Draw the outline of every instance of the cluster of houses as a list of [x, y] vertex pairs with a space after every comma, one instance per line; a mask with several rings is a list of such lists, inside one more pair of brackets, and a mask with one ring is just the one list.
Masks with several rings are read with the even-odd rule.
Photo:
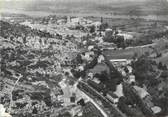
[[[141, 103], [139, 106], [139, 102], [137, 105], [141, 108], [145, 108], [145, 109], [141, 111], [146, 114], [145, 112], [150, 110], [150, 114], [153, 115], [160, 113], [162, 109], [154, 104], [152, 101], [152, 98], [145, 88], [138, 85], [137, 84], [136, 78], [133, 72], [133, 67], [132, 69], [131, 62], [134, 60], [122, 59], [112, 59], [110, 60], [109, 60], [112, 65], [121, 75], [123, 77], [121, 82], [120, 83], [116, 85], [116, 87], [115, 91], [110, 91], [106, 93], [106, 98], [109, 100], [117, 107], [122, 102], [120, 102], [123, 97], [125, 98], [126, 96], [124, 93], [125, 88], [124, 84], [131, 86], [131, 88], [127, 90], [133, 90], [134, 95], [137, 95], [137, 101], [138, 99]], [[80, 53], [81, 59], [84, 63], [79, 64], [76, 69], [76, 70], [80, 72], [87, 71], [85, 78], [84, 78], [88, 84], [99, 92], [104, 94], [105, 88], [103, 87], [105, 87], [100, 79], [101, 78], [96, 77], [96, 74], [100, 74], [104, 71], [108, 72], [113, 69], [109, 69], [109, 65], [107, 65], [106, 58], [107, 57], [102, 54], [97, 55], [97, 53], [95, 53], [96, 47], [96, 45], [90, 44], [92, 45], [88, 45], [84, 43], [86, 45], [87, 51]], [[90, 67], [87, 70], [87, 66], [88, 62], [94, 66]], [[128, 105], [125, 106], [130, 106], [130, 109], [133, 108], [132, 106]], [[95, 61], [94, 64], [92, 64], [94, 62], [92, 61]], [[124, 110], [123, 113], [125, 113]], [[105, 76], [104, 79], [106, 78]]]
[[[42, 68], [28, 70], [33, 74], [37, 72], [41, 74], [49, 74], [56, 73], [55, 68], [57, 66], [61, 67], [60, 63], [64, 62], [64, 66], [66, 63], [66, 70], [64, 67], [64, 73], [68, 73], [72, 78], [76, 76], [72, 73], [72, 69], [78, 73], [80, 79], [83, 78], [85, 82], [96, 90], [108, 100], [116, 107], [120, 108], [118, 105], [125, 101], [121, 100], [127, 96], [124, 93], [125, 83], [129, 88], [127, 89], [137, 96], [137, 98], [141, 103], [136, 105], [148, 110], [153, 114], [161, 113], [161, 108], [153, 104], [150, 94], [146, 91], [145, 87], [141, 87], [136, 84], [136, 78], [133, 73], [133, 69], [131, 65], [132, 60], [124, 59], [115, 59], [107, 60], [106, 56], [102, 53], [101, 49], [110, 48], [116, 48], [116, 44], [112, 43], [112, 37], [121, 36], [125, 40], [130, 40], [135, 39], [131, 32], [126, 32], [119, 30], [114, 30], [110, 28], [107, 28], [103, 30], [100, 30], [102, 23], [98, 21], [96, 22], [83, 18], [74, 18], [68, 17], [66, 18], [57, 20], [55, 25], [53, 27], [51, 21], [49, 21], [50, 23], [46, 25], [38, 24], [32, 24], [29, 22], [25, 22], [21, 25], [27, 25], [34, 29], [45, 30], [51, 33], [55, 34], [59, 33], [58, 39], [54, 38], [47, 38], [36, 36], [32, 37], [27, 35], [26, 40], [20, 37], [12, 39], [13, 41], [20, 42], [21, 44], [25, 43], [25, 45], [33, 49], [39, 50], [43, 50], [59, 51], [60, 53], [55, 55], [56, 58], [59, 58], [60, 64], [57, 60], [54, 65], [51, 65], [45, 72]], [[77, 102], [76, 88], [70, 85], [64, 78], [59, 84], [63, 92], [63, 96], [57, 97], [64, 102], [64, 106], [68, 106]], [[113, 84], [116, 90], [110, 91], [104, 82], [102, 81], [107, 79], [104, 78], [111, 78], [110, 80], [114, 80], [116, 82]], [[76, 63], [75, 67], [67, 67], [71, 63], [73, 59], [77, 57], [77, 52], [79, 55], [79, 60], [76, 60], [80, 63]], [[81, 41], [81, 43], [85, 50], [79, 53], [78, 52], [78, 45], [74, 42]], [[87, 39], [83, 40], [80, 38], [84, 35], [84, 36], [88, 35], [91, 36]], [[4, 109], [2, 105], [0, 105], [0, 115], [2, 110], [4, 114]], [[114, 79], [110, 76], [112, 73], [117, 74]], [[132, 109], [133, 105], [129, 105], [125, 104]], [[75, 108], [75, 111], [82, 109]], [[67, 36], [67, 34], [74, 35], [72, 36]], [[94, 26], [94, 32], [91, 31]], [[10, 83], [9, 86], [14, 87]], [[125, 112], [122, 110], [123, 113], [127, 113]]]

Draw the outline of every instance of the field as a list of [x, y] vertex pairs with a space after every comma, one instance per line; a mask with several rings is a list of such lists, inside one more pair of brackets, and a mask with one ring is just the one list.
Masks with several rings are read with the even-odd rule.
[[109, 59], [132, 59], [132, 58], [136, 52], [138, 55], [139, 56], [140, 56], [144, 54], [146, 53], [144, 52], [149, 52], [150, 54], [153, 50], [147, 46], [148, 47], [137, 47], [125, 49], [110, 50], [104, 51], [104, 52], [107, 56]]
[[168, 66], [168, 50], [165, 50], [167, 51], [163, 53], [162, 56], [156, 59], [154, 59], [158, 64], [160, 62]]
[[146, 53], [148, 53], [150, 55], [156, 54], [156, 52], [160, 53], [163, 55], [160, 57], [154, 57], [153, 60], [155, 60], [157, 63], [162, 62], [164, 64], [168, 65], [168, 47], [167, 49], [168, 41], [166, 40], [158, 40], [156, 41], [152, 44], [141, 46], [134, 47], [130, 47], [125, 49], [109, 50], [105, 50], [104, 53], [107, 55], [108, 59], [132, 59], [136, 52], [137, 56], [140, 56]]
[[[141, 38], [142, 36], [151, 34], [151, 35], [157, 32], [158, 33], [163, 31], [164, 29], [165, 31], [165, 26], [167, 26], [168, 25], [168, 21], [156, 21], [152, 20], [138, 19], [129, 18], [129, 19], [118, 18], [114, 19], [116, 18], [103, 18], [103, 22], [105, 23], [107, 22], [109, 26], [110, 27], [119, 29], [123, 31], [129, 32], [133, 32], [131, 33], [137, 38]], [[99, 21], [102, 19], [99, 17], [86, 17], [89, 19], [95, 21]]]

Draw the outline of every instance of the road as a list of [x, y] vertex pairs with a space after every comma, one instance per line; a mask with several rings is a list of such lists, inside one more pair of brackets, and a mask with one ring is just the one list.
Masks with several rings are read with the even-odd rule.
[[152, 43], [152, 44], [143, 45], [141, 46], [130, 47], [124, 48], [127, 49], [132, 49], [139, 48], [152, 47], [156, 45], [156, 43]]
[[107, 112], [104, 112], [104, 111], [94, 100], [85, 93], [78, 88], [78, 89], [81, 93], [81, 94], [87, 98], [88, 100], [89, 101], [95, 105], [95, 106], [101, 113], [104, 117], [108, 117], [109, 116], [105, 113]]
[[[77, 87], [79, 81], [80, 82], [82, 81], [76, 80], [74, 81], [76, 82], [73, 86], [73, 88], [69, 88], [69, 92], [75, 92], [77, 97], [76, 96], [77, 100], [80, 100], [82, 98], [87, 101], [89, 101], [94, 104], [95, 107], [100, 111], [103, 116], [104, 117], [108, 117], [108, 116], [104, 110], [94, 101], [95, 100], [90, 97], [84, 92]], [[64, 79], [60, 82], [59, 86], [60, 85], [62, 89], [66, 87], [68, 85], [65, 83], [66, 79]]]
[[[89, 87], [89, 91], [94, 92], [97, 96], [98, 97], [94, 96], [96, 98], [98, 98], [101, 102], [105, 101], [103, 102], [107, 102], [105, 103], [109, 105], [108, 106], [108, 109], [112, 112], [110, 113], [114, 113], [114, 116], [121, 117], [126, 117], [126, 115], [124, 114], [116, 107], [108, 100], [98, 92], [94, 89], [91, 87], [86, 83], [82, 81], [79, 82], [83, 83], [88, 89]], [[91, 96], [92, 98], [94, 94], [91, 93], [86, 91], [85, 89], [82, 89], [82, 92], [86, 93], [84, 94], [86, 95], [90, 98], [95, 102], [96, 103], [94, 100], [94, 99], [91, 98]], [[102, 109], [100, 110], [105, 112], [103, 113], [107, 113]], [[105, 106], [103, 107], [107, 106], [107, 105], [106, 105], [102, 103], [104, 105], [101, 106]], [[111, 116], [108, 114], [109, 115], [105, 114], [109, 117]], [[98, 106], [100, 107], [99, 104]], [[100, 99], [101, 97], [101, 101]]]

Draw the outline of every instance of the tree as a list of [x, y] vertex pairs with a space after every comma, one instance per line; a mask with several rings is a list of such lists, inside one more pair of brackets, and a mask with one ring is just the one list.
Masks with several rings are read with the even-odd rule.
[[165, 70], [167, 70], [167, 66], [162, 64], [162, 62], [159, 62], [158, 67], [158, 69]]
[[135, 60], [138, 56], [138, 54], [139, 53], [135, 52], [132, 58]]
[[147, 57], [143, 55], [143, 57], [142, 55], [139, 59], [138, 57], [138, 60], [132, 63], [132, 66], [134, 70], [134, 74], [136, 78], [137, 81], [141, 84], [146, 83], [144, 82], [149, 83], [149, 81], [153, 79], [156, 75], [157, 66], [152, 60]]
[[164, 65], [163, 68], [163, 70], [167, 70], [167, 65]]
[[90, 27], [90, 33], [94, 33], [95, 31], [95, 26], [94, 25]]
[[97, 74], [97, 73], [93, 76], [96, 77], [103, 83], [105, 83], [109, 78], [108, 79], [108, 75], [107, 71], [102, 71], [101, 74]]
[[103, 17], [101, 17], [101, 23], [103, 23]]
[[2, 80], [0, 80], [0, 90], [1, 92], [4, 86], [4, 81]]
[[161, 62], [159, 62], [158, 67], [158, 69], [163, 69], [163, 66]]
[[102, 23], [100, 26], [100, 31], [103, 31], [109, 27], [107, 21], [106, 23]]
[[123, 48], [124, 50], [125, 46], [124, 37], [122, 36], [117, 36], [116, 41], [117, 47], [119, 48]]
[[83, 61], [81, 55], [78, 54], [76, 58], [77, 64], [79, 64], [83, 63]]
[[27, 36], [24, 36], [23, 39], [23, 43], [26, 44], [26, 40], [27, 42], [26, 37]]
[[68, 112], [63, 112], [65, 113], [61, 113], [57, 116], [60, 117], [71, 117], [71, 114]]

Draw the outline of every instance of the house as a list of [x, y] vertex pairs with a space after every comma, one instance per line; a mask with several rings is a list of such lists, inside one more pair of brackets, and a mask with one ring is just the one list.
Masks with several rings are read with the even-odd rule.
[[135, 75], [129, 75], [128, 79], [127, 80], [128, 85], [129, 84], [137, 82], [135, 80]]
[[111, 92], [108, 92], [106, 96], [109, 100], [115, 104], [118, 103], [119, 99], [117, 95], [114, 94], [114, 93], [110, 91]]
[[85, 25], [89, 22], [87, 20], [81, 17], [74, 17], [76, 18], [72, 18], [68, 20], [70, 25]]
[[168, 26], [166, 26], [165, 27], [168, 31]]
[[117, 84], [116, 91], [114, 92], [113, 93], [119, 97], [125, 96], [124, 95], [123, 90], [123, 86], [121, 82], [118, 86]]
[[90, 72], [94, 74], [98, 73], [99, 74], [100, 74], [104, 71], [106, 71], [108, 74], [110, 71], [108, 67], [105, 63], [99, 63], [92, 69], [90, 69]]
[[91, 79], [93, 79], [94, 74], [91, 72], [89, 74], [88, 72], [88, 77]]
[[66, 20], [64, 19], [59, 19], [61, 20], [57, 20], [57, 24], [61, 25], [66, 23]]
[[102, 63], [105, 59], [103, 55], [101, 55], [99, 56], [97, 61], [99, 62], [97, 63]]
[[114, 49], [118, 46], [115, 45], [117, 44], [105, 42], [100, 43], [102, 42], [99, 42], [99, 47], [103, 50]]
[[99, 79], [94, 77], [92, 80], [93, 81], [98, 84], [102, 83], [101, 82]]
[[93, 22], [92, 25], [95, 26], [95, 30], [98, 31], [99, 30], [102, 23], [98, 21], [97, 22]]
[[141, 98], [142, 100], [143, 98], [143, 101], [146, 105], [147, 106], [151, 109], [154, 114], [156, 114], [160, 112], [161, 112], [161, 108], [157, 106], [154, 105], [152, 101], [152, 99], [149, 93], [144, 89], [137, 86], [134, 86], [134, 87]]
[[122, 33], [118, 33], [117, 36], [123, 36], [124, 38], [124, 40], [132, 40], [133, 39], [133, 35], [132, 35], [128, 33], [120, 32]]
[[71, 21], [71, 23], [78, 24], [81, 22], [81, 18], [72, 18]]
[[[98, 92], [101, 92], [104, 89], [104, 85], [99, 82], [96, 81], [96, 82], [94, 81], [89, 79], [87, 82], [89, 86], [93, 87], [95, 90], [97, 90]], [[97, 83], [96, 83], [97, 82]]]
[[133, 87], [136, 91], [138, 95], [139, 95], [141, 99], [144, 99], [145, 97], [150, 95], [145, 89], [138, 86], [133, 86]]
[[128, 73], [132, 73], [133, 69], [132, 67], [128, 65], [127, 67], [128, 71]]
[[126, 76], [127, 75], [124, 69], [118, 68], [118, 71], [123, 75], [121, 76]]
[[156, 114], [160, 112], [161, 112], [161, 108], [157, 106], [155, 106], [151, 108], [154, 114]]
[[88, 50], [90, 51], [94, 49], [94, 45], [90, 45], [89, 47], [88, 45]]
[[77, 106], [71, 109], [71, 113], [73, 117], [77, 116], [78, 117], [82, 117], [82, 107], [81, 106]]
[[91, 57], [94, 56], [94, 52], [92, 51], [88, 52], [85, 52], [85, 53], [81, 55], [83, 60], [90, 61], [94, 58]]
[[111, 59], [110, 62], [112, 62], [114, 64], [119, 64], [123, 66], [125, 66], [131, 63], [132, 60], [130, 59]]
[[81, 64], [78, 68], [79, 71], [84, 71], [84, 66], [82, 65]]
[[85, 106], [85, 100], [83, 98], [78, 101], [77, 102], [78, 105]]

